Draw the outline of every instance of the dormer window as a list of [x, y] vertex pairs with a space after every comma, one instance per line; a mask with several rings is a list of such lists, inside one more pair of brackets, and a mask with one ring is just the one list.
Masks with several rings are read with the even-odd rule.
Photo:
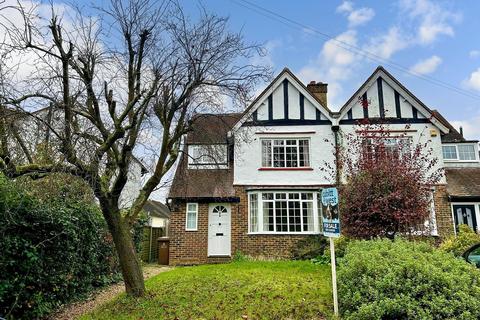
[[443, 145], [442, 148], [443, 153], [443, 157], [445, 161], [462, 161], [467, 162], [478, 161], [478, 152], [475, 147], [475, 144], [452, 144], [448, 145]]
[[188, 162], [189, 168], [206, 169], [224, 169], [228, 168], [228, 149], [226, 144], [208, 144], [204, 145], [188, 145]]

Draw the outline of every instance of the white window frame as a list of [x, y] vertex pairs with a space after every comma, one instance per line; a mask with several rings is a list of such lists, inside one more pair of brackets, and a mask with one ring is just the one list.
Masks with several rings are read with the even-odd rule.
[[[400, 152], [398, 153], [403, 155], [413, 152], [413, 138], [410, 136], [391, 136], [393, 137], [385, 136], [387, 137], [370, 138], [366, 138], [367, 145], [370, 149], [371, 154], [374, 155], [375, 151], [372, 145], [375, 146], [374, 141], [377, 140], [383, 140], [383, 144], [386, 150], [393, 146], [395, 148]], [[393, 141], [396, 143], [391, 143]], [[402, 143], [400, 143], [403, 142], [403, 146]]]
[[[462, 143], [460, 144], [442, 144], [442, 157], [445, 163], [446, 162], [459, 162], [464, 163], [479, 162], [478, 148], [477, 147], [475, 143]], [[460, 154], [458, 148], [459, 145], [469, 145], [473, 146], [475, 159], [473, 160], [460, 160]], [[454, 159], [445, 159], [443, 156], [443, 147], [445, 147], [446, 146], [451, 147], [455, 147], [456, 153], [456, 158]]]
[[[296, 168], [311, 168], [311, 141], [309, 137], [281, 137], [269, 138], [265, 137], [260, 139], [261, 155], [261, 168], [271, 168], [275, 169], [279, 168], [283, 169]], [[274, 141], [283, 141], [284, 157], [284, 166], [280, 167], [275, 167], [274, 164], [275, 160], [274, 159]], [[300, 166], [300, 143], [301, 139], [307, 141], [308, 145], [308, 165], [304, 166]], [[297, 166], [293, 167], [286, 166], [287, 162], [286, 158], [287, 156], [286, 148], [289, 147], [296, 147], [297, 151]], [[264, 152], [263, 143], [265, 141], [270, 141], [270, 149], [271, 154], [270, 165], [264, 167], [264, 160], [263, 162], [265, 156], [263, 150]], [[296, 145], [289, 145], [287, 147], [286, 141], [289, 140], [296, 140]]]
[[[198, 203], [190, 202], [188, 203], [186, 203], [186, 213], [185, 230], [188, 231], [198, 231], [198, 211], [199, 207]], [[189, 213], [195, 213], [195, 228], [189, 228], [188, 225], [188, 217]], [[189, 205], [195, 205], [195, 211], [189, 211]]]
[[[248, 234], [264, 234], [287, 235], [291, 235], [300, 234], [304, 235], [315, 234], [322, 234], [320, 231], [320, 219], [319, 215], [322, 211], [318, 209], [318, 201], [319, 193], [315, 190], [263, 190], [259, 191], [249, 191], [247, 195], [248, 195]], [[305, 201], [312, 202], [312, 207], [313, 231], [288, 232], [266, 231], [263, 230], [263, 200], [262, 193], [299, 193], [299, 201], [301, 201], [301, 194], [306, 193], [313, 194], [312, 200], [302, 200]], [[257, 231], [255, 232], [251, 231], [251, 202], [250, 195], [253, 194], [257, 194]], [[300, 214], [301, 227], [303, 230], [303, 211], [301, 207]], [[273, 225], [274, 230], [276, 230], [276, 219], [274, 218]], [[288, 211], [288, 197], [287, 199], [287, 213]], [[275, 205], [274, 207], [274, 217], [275, 217]]]

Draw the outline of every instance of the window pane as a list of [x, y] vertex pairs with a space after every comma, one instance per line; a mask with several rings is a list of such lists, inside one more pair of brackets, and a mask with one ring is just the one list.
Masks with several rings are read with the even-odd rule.
[[250, 232], [258, 232], [258, 195], [256, 194], [250, 194]]
[[303, 225], [303, 230], [306, 231], [314, 231], [313, 211], [313, 202], [303, 202], [302, 205]]
[[274, 231], [274, 217], [273, 206], [273, 202], [263, 202], [263, 231]]
[[457, 159], [456, 147], [454, 146], [443, 146], [442, 148], [443, 154], [443, 158], [448, 160], [449, 159]]
[[190, 211], [196, 211], [197, 209], [197, 205], [194, 203], [190, 203], [189, 205], [188, 203], [188, 207], [187, 210]]
[[[296, 144], [294, 145], [292, 145], [291, 140], [287, 140], [286, 155], [286, 167], [298, 167], [297, 159], [298, 153], [297, 155], [298, 149], [298, 148]], [[294, 141], [295, 143], [297, 142], [295, 141]], [[290, 146], [289, 144], [290, 141]]]
[[271, 140], [262, 140], [262, 166], [265, 167], [272, 167], [272, 157]]
[[287, 206], [287, 202], [285, 201], [276, 201], [275, 206], [275, 213], [276, 231], [279, 232], [287, 232], [288, 230], [288, 219]]
[[311, 193], [302, 193], [301, 196], [302, 199], [305, 200], [313, 200], [313, 194]]
[[284, 141], [282, 140], [274, 140], [273, 155], [273, 166], [276, 167], [285, 167], [285, 152]]
[[302, 167], [306, 167], [310, 166], [309, 161], [309, 141], [307, 140], [299, 140], [299, 166]]
[[273, 200], [273, 193], [262, 193], [262, 199], [265, 200]]
[[475, 151], [475, 149], [473, 145], [458, 145], [458, 149], [459, 157], [460, 160], [476, 160]]
[[196, 212], [188, 212], [187, 215], [187, 229], [196, 229]]
[[289, 228], [290, 232], [301, 232], [301, 220], [300, 205], [300, 201], [290, 201], [289, 204]]

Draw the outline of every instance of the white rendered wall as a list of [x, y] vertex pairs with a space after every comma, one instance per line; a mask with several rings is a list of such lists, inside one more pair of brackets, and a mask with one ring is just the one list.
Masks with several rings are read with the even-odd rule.
[[[235, 136], [234, 185], [241, 185], [289, 186], [300, 186], [334, 184], [334, 173], [328, 173], [321, 171], [320, 168], [325, 168], [325, 164], [334, 164], [334, 136], [330, 125], [303, 125], [301, 126], [282, 126], [260, 127], [241, 127]], [[271, 170], [263, 171], [258, 169], [262, 167], [262, 161], [261, 138], [310, 138], [310, 165], [313, 170], [306, 171], [300, 170]], [[324, 177], [328, 174], [328, 180]], [[269, 132], [266, 134], [259, 133]]]
[[[442, 146], [439, 129], [434, 125], [430, 123], [420, 123], [418, 124], [390, 124], [385, 127], [386, 130], [409, 130], [405, 132], [396, 132], [391, 134], [392, 137], [399, 135], [412, 138], [412, 145], [414, 146], [428, 142], [428, 146], [426, 152], [430, 148], [432, 149], [431, 156], [438, 159], [435, 167], [431, 170], [434, 171], [444, 167], [443, 161]], [[344, 125], [340, 125], [340, 129], [343, 134], [351, 134], [358, 130], [360, 126], [343, 124]], [[432, 137], [431, 134], [431, 130], [436, 130], [436, 136]], [[444, 176], [439, 183], [443, 184], [447, 182]], [[416, 132], [408, 132], [412, 130]]]

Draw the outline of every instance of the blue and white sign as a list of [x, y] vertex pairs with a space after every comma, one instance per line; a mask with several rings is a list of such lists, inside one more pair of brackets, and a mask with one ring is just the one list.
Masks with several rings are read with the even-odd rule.
[[338, 238], [340, 235], [340, 224], [338, 200], [338, 193], [337, 188], [327, 188], [323, 189], [321, 194], [322, 210], [323, 232], [326, 237]]

